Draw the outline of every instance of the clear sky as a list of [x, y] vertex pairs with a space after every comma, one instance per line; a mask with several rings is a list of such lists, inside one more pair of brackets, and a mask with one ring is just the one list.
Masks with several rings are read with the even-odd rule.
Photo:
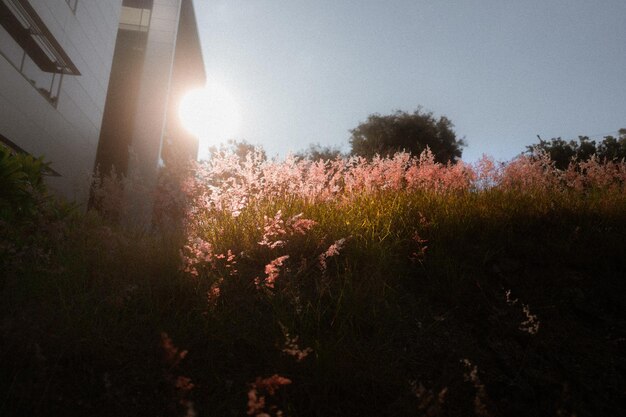
[[311, 143], [339, 146], [349, 151], [349, 131], [373, 113], [388, 114], [397, 109], [412, 112], [417, 106], [452, 119], [457, 136], [467, 140], [462, 159], [474, 162], [483, 152], [506, 161], [537, 141], [537, 133], [544, 139], [559, 136], [569, 139], [581, 134], [601, 136], [626, 126], [626, 0], [194, 0], [208, 76], [228, 89], [241, 110], [241, 127], [236, 137], [263, 146], [270, 156], [305, 149]]

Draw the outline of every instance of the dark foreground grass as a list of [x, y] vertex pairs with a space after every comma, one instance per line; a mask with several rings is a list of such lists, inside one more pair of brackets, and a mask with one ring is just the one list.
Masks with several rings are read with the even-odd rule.
[[[468, 193], [446, 194], [390, 192], [356, 198], [348, 203], [309, 204], [295, 199], [251, 204], [239, 217], [208, 218], [198, 232], [214, 245], [217, 254], [231, 249], [237, 256], [238, 275], [230, 276], [223, 270], [201, 270], [198, 278], [181, 272], [180, 250], [186, 237], [176, 232], [140, 233], [106, 222], [94, 214], [56, 221], [48, 214], [28, 223], [3, 224], [0, 348], [0, 416], [168, 416], [172, 415], [245, 416], [248, 410], [249, 391], [256, 379], [279, 375], [292, 381], [266, 396], [266, 410], [270, 415], [301, 416], [489, 416], [598, 416], [623, 414], [626, 409], [626, 303], [626, 200], [623, 195], [568, 193], [538, 195], [492, 190]], [[259, 246], [264, 215], [273, 216], [280, 208], [285, 218], [300, 213], [318, 223], [307, 235], [295, 237], [279, 250]], [[266, 263], [285, 253], [289, 255], [274, 288], [255, 288], [254, 277], [263, 277]], [[340, 238], [348, 238], [339, 255], [328, 258], [326, 272], [318, 267], [318, 256]], [[313, 349], [302, 361], [284, 352], [287, 331], [301, 349]], [[207, 301], [207, 294], [222, 277], [219, 297]]]

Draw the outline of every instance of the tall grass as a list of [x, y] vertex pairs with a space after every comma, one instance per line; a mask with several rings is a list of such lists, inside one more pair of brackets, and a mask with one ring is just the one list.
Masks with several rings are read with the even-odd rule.
[[[261, 153], [252, 153], [243, 161], [226, 152], [203, 164], [163, 173], [153, 231], [122, 226], [96, 213], [68, 216], [43, 210], [37, 216], [3, 225], [0, 259], [3, 267], [1, 348], [0, 415], [244, 415], [327, 416], [408, 415], [595, 415], [619, 413], [625, 384], [623, 371], [624, 275], [626, 269], [626, 164], [617, 162], [572, 164], [567, 171], [558, 171], [544, 156], [522, 157], [503, 165], [487, 158], [474, 165], [441, 165], [427, 152], [415, 159], [405, 154], [368, 161], [358, 158], [314, 162], [290, 157], [283, 161], [264, 160]], [[115, 205], [106, 205], [109, 217], [116, 218]]]

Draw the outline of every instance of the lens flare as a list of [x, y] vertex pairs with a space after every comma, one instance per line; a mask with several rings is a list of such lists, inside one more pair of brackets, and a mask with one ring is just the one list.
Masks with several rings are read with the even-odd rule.
[[216, 83], [207, 83], [206, 87], [190, 91], [182, 100], [179, 111], [183, 125], [186, 129], [199, 138], [201, 142], [206, 142], [210, 144], [216, 144], [234, 138], [238, 131], [241, 121], [239, 109], [235, 99], [223, 85]]

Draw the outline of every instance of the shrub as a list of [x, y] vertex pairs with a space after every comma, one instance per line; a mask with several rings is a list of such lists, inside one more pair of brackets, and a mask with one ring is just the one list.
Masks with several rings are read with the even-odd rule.
[[44, 162], [43, 157], [37, 158], [27, 154], [13, 153], [6, 147], [0, 144], [0, 219], [10, 221], [27, 216], [33, 216], [42, 202], [47, 199], [47, 190], [43, 178], [49, 168], [49, 163]]

